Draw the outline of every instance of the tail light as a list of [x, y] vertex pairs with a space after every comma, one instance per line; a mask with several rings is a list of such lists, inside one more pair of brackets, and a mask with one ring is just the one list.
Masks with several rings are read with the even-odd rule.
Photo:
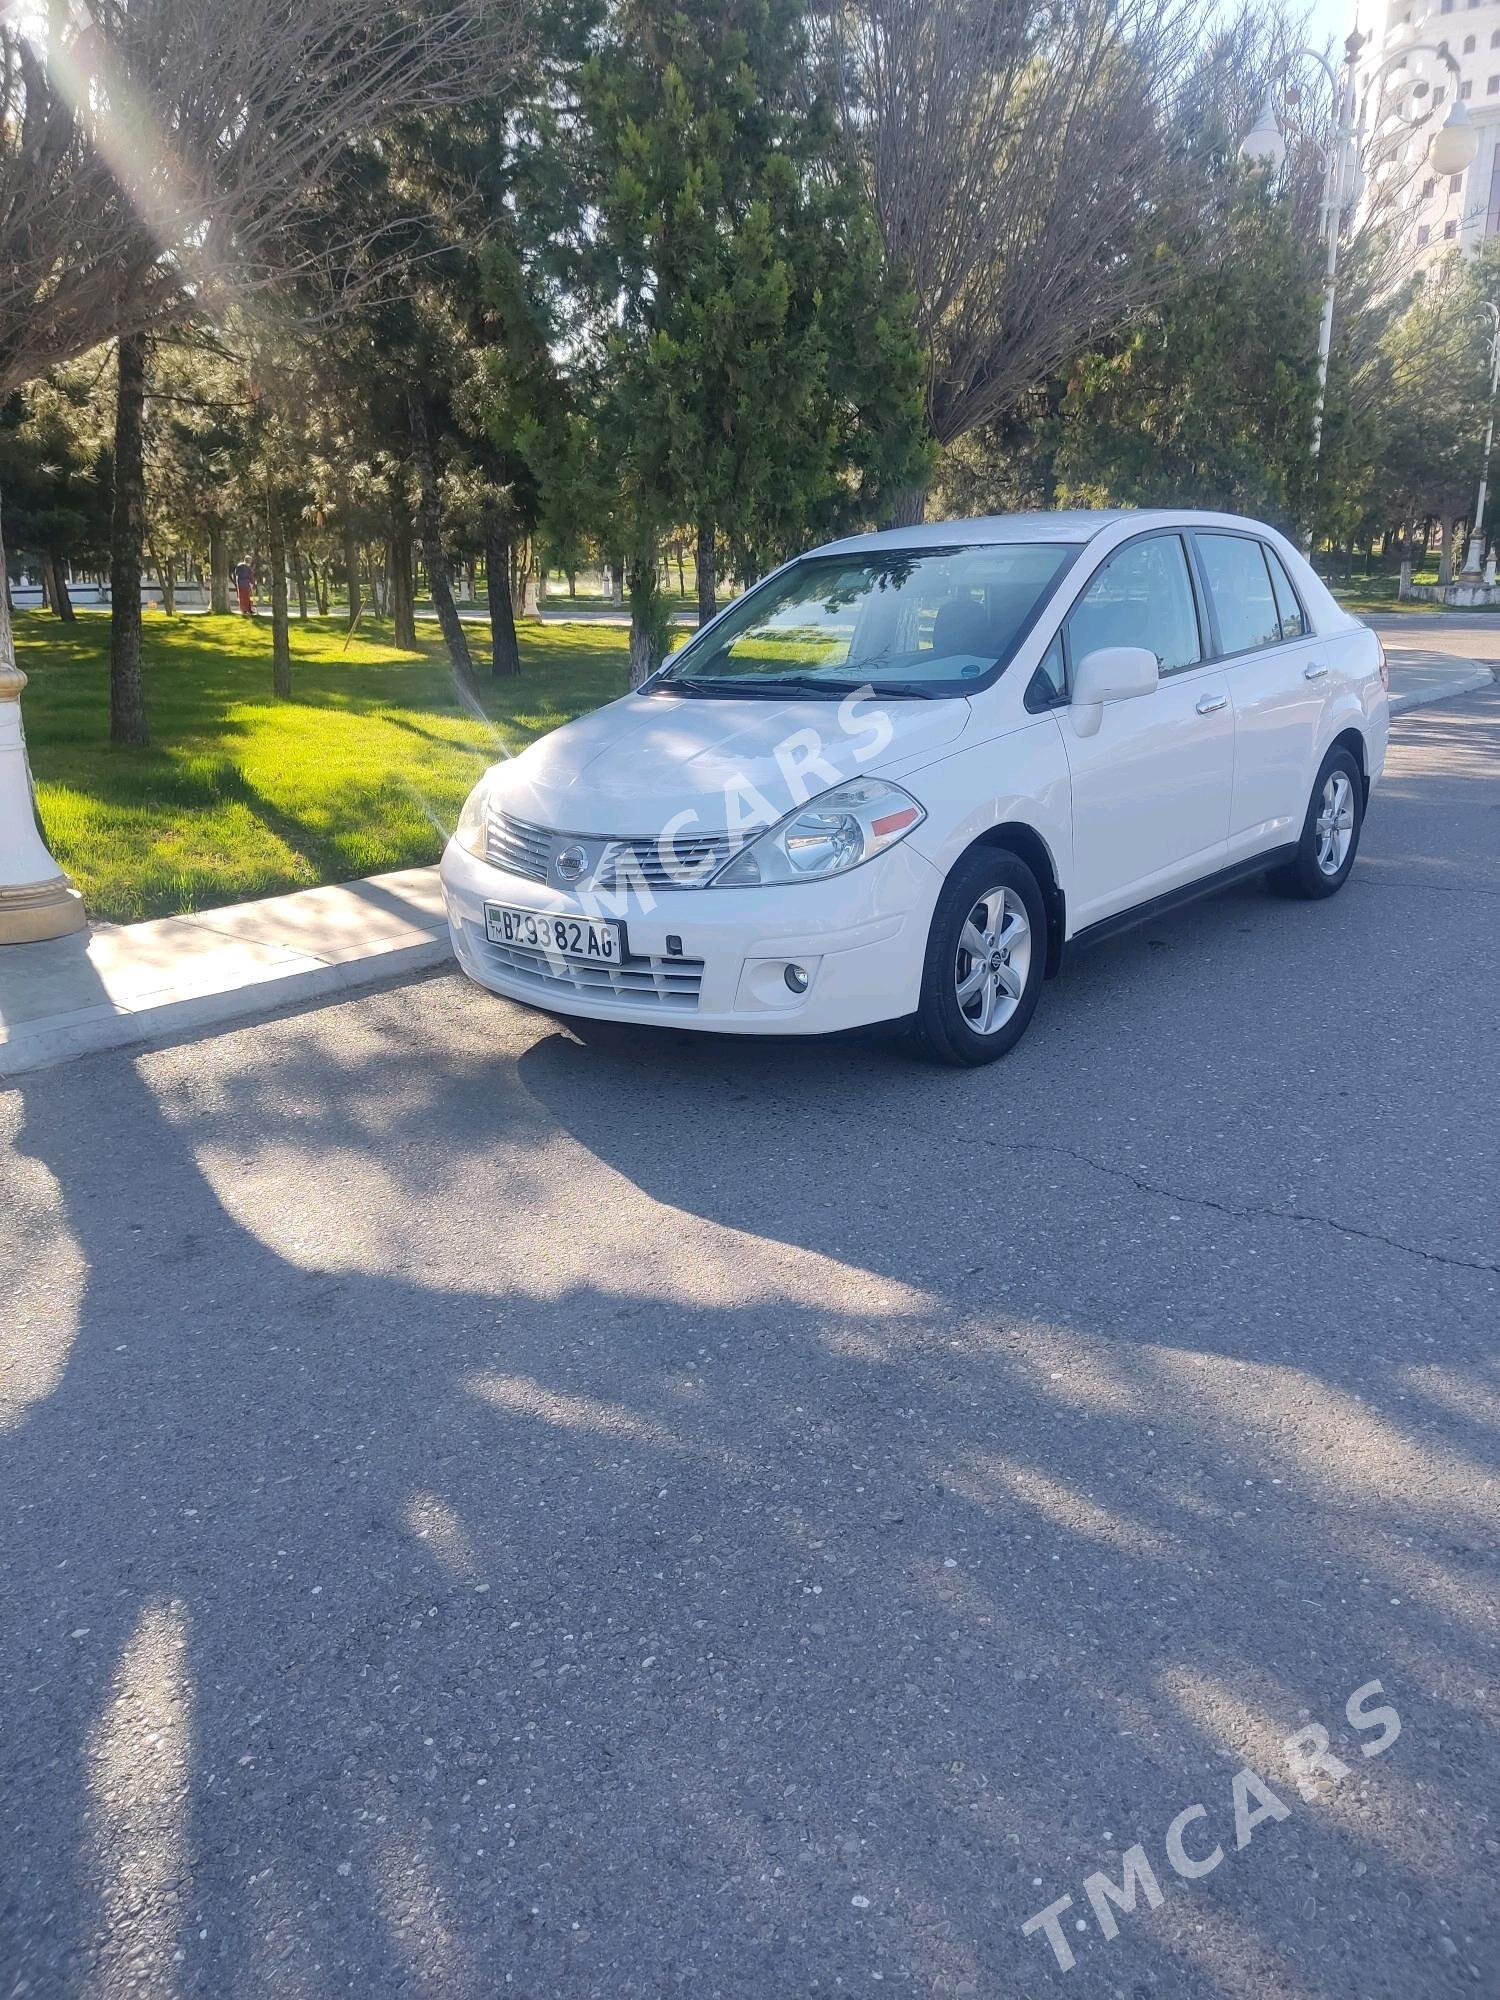
[[1383, 644], [1377, 634], [1378, 662], [1378, 668], [1383, 689], [1388, 693], [1390, 685], [1390, 676], [1388, 662]]

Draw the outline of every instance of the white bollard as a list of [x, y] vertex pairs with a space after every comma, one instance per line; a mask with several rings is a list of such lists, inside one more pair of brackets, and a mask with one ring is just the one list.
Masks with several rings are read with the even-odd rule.
[[20, 696], [27, 678], [20, 670], [0, 660], [0, 945], [33, 942], [60, 937], [84, 929], [86, 918], [82, 897], [60, 870], [47, 849], [38, 830], [20, 711]]

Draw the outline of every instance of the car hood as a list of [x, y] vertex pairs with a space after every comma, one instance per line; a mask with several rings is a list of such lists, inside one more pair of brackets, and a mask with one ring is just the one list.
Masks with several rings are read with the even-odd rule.
[[676, 815], [689, 812], [697, 826], [712, 832], [775, 819], [833, 783], [870, 774], [895, 775], [918, 766], [964, 731], [971, 711], [965, 698], [831, 701], [678, 697], [630, 695], [546, 735], [516, 758], [497, 767], [497, 804], [512, 815], [555, 830], [623, 836], [651, 836]]

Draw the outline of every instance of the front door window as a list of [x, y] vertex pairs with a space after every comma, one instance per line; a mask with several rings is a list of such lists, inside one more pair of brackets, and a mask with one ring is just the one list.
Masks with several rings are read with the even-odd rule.
[[1204, 658], [1197, 611], [1185, 550], [1179, 535], [1150, 536], [1128, 545], [1106, 563], [1070, 615], [1068, 634], [1070, 658], [1074, 666], [1091, 652], [1104, 647], [1142, 647], [1153, 653], [1164, 676], [1197, 664]]

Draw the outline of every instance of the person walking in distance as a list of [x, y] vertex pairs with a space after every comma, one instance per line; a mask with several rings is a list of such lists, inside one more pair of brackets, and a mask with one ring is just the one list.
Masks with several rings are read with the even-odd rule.
[[248, 557], [243, 557], [234, 572], [239, 610], [242, 616], [249, 617], [253, 615], [253, 589], [255, 580], [253, 567]]

